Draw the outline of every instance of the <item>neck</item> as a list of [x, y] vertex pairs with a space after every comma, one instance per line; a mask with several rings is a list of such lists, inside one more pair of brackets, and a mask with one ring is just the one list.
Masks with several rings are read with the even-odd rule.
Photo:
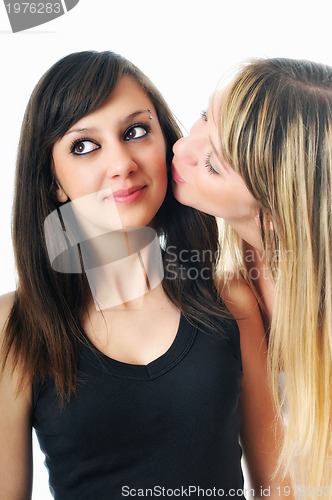
[[227, 221], [229, 225], [233, 228], [243, 241], [244, 241], [254, 249], [260, 254], [263, 255], [263, 251], [264, 251], [259, 222], [258, 216], [250, 218], [244, 221], [236, 222], [231, 221]]
[[110, 233], [81, 244], [82, 259], [84, 263], [84, 267], [96, 309], [102, 310], [120, 306], [126, 307], [128, 303], [141, 298], [146, 294], [160, 285], [163, 278], [163, 265], [158, 237], [153, 229], [145, 227], [128, 231], [119, 231]]
[[254, 286], [258, 296], [264, 322], [267, 329], [272, 319], [275, 295], [275, 285], [270, 271], [266, 263], [263, 244], [258, 217], [254, 217], [246, 222], [231, 224], [233, 228], [243, 241], [243, 260], [248, 274]]

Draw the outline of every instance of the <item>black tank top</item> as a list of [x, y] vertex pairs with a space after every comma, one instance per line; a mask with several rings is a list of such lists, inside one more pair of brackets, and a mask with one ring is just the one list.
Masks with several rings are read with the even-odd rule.
[[175, 340], [166, 353], [146, 366], [126, 364], [109, 358], [89, 345], [81, 345], [79, 362], [80, 380], [76, 394], [61, 410], [56, 394], [54, 384], [50, 381], [42, 385], [36, 381], [33, 385], [33, 422], [49, 473], [50, 490], [56, 500], [115, 500], [127, 498], [200, 498], [204, 496], [242, 498], [243, 478], [241, 467], [241, 449], [238, 441], [240, 425], [239, 401], [242, 371], [238, 329], [235, 321], [224, 321], [221, 326], [226, 334], [218, 335], [197, 329], [182, 316]]

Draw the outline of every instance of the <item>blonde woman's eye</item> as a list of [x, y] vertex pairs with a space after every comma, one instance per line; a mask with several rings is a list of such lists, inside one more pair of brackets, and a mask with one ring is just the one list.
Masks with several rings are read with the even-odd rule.
[[125, 141], [127, 141], [139, 139], [147, 135], [151, 132], [151, 127], [145, 124], [135, 124], [130, 127], [125, 131], [123, 136]]
[[208, 170], [210, 174], [215, 175], [220, 175], [218, 171], [215, 169], [211, 163], [211, 153], [209, 153], [205, 155], [205, 166]]
[[95, 142], [89, 139], [80, 139], [74, 141], [71, 146], [70, 152], [75, 155], [82, 156], [90, 153], [95, 150], [100, 149], [101, 146]]

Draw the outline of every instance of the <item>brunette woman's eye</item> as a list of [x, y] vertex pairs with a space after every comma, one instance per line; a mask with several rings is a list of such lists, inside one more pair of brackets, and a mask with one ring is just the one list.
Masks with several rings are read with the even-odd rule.
[[88, 154], [95, 150], [100, 149], [101, 146], [95, 142], [89, 139], [80, 139], [73, 142], [71, 148], [70, 152], [74, 154], [74, 155], [78, 155], [80, 156]]
[[125, 131], [123, 136], [125, 141], [127, 141], [139, 139], [149, 134], [151, 130], [151, 129], [148, 125], [144, 124], [136, 124], [131, 126]]

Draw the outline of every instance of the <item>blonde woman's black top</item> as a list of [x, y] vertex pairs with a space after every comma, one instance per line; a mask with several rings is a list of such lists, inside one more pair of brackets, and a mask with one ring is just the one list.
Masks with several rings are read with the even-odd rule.
[[76, 395], [61, 409], [52, 382], [41, 384], [35, 382], [33, 387], [34, 405], [33, 422], [49, 473], [50, 490], [56, 500], [117, 500], [126, 498], [200, 498], [204, 496], [242, 498], [243, 478], [241, 467], [241, 450], [238, 440], [240, 425], [239, 401], [242, 371], [238, 329], [235, 321], [224, 321], [220, 327], [226, 332], [222, 335], [200, 330], [181, 317], [176, 339], [166, 353], [146, 366], [131, 365], [113, 360], [95, 350], [89, 342], [81, 347], [79, 368], [81, 380]]

